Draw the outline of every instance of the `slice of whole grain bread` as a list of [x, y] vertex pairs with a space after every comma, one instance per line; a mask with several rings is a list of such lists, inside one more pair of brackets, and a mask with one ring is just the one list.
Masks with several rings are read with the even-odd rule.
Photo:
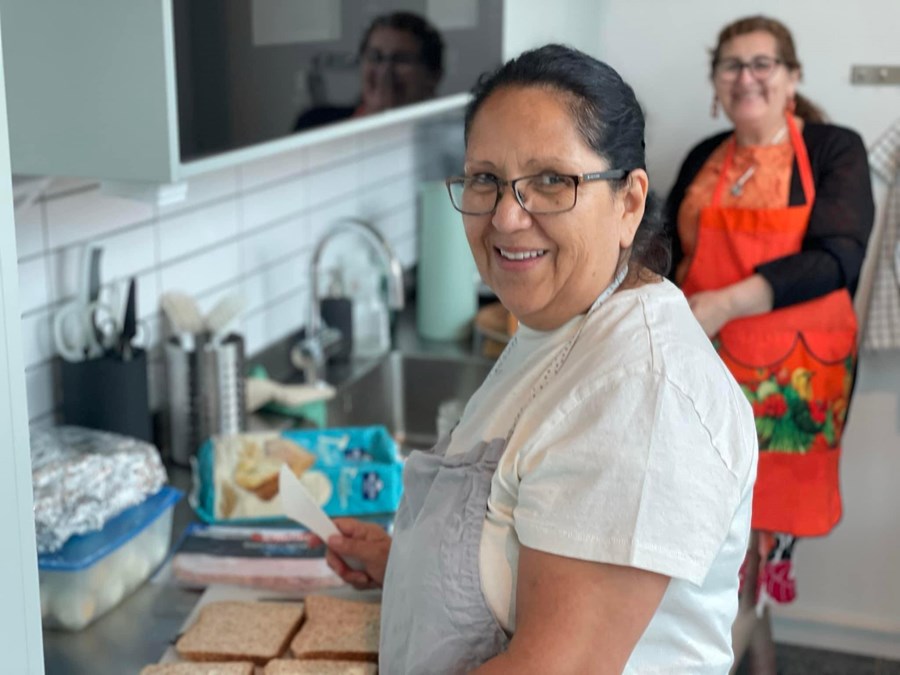
[[178, 663], [156, 664], [147, 666], [140, 671], [140, 675], [254, 675], [254, 663], [248, 662], [217, 663], [213, 662], [203, 663], [188, 663], [184, 662]]
[[378, 670], [376, 663], [353, 661], [321, 660], [295, 660], [274, 660], [269, 662], [264, 671], [264, 675], [376, 675]]
[[380, 627], [380, 604], [367, 602], [346, 600], [323, 595], [310, 595], [305, 600], [306, 620], [301, 630], [291, 642], [290, 649], [297, 659], [321, 659], [377, 662]]
[[176, 643], [175, 647], [180, 656], [191, 661], [251, 661], [259, 665], [265, 665], [269, 660], [280, 657], [300, 625], [303, 617], [303, 607], [298, 603], [224, 601], [211, 603], [203, 607], [197, 620]]

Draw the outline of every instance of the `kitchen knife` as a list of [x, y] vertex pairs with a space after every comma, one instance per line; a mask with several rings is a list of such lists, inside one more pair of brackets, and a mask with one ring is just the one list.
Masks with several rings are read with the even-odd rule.
[[124, 361], [129, 361], [132, 357], [133, 350], [131, 345], [136, 334], [136, 280], [133, 276], [130, 280], [124, 314], [121, 325], [121, 332], [119, 336], [118, 347], [118, 351], [120, 358]]
[[[98, 302], [101, 288], [101, 264], [103, 249], [101, 246], [94, 244], [88, 244], [86, 249], [87, 269], [85, 272], [87, 276], [85, 282], [86, 286], [87, 306]], [[102, 345], [104, 336], [102, 331], [98, 325], [98, 318], [97, 314], [94, 310], [90, 315], [92, 329], [94, 333], [94, 338], [98, 344]]]

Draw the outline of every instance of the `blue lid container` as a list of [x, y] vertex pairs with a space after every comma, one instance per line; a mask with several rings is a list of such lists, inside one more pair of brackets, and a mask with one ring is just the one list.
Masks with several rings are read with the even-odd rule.
[[183, 493], [170, 486], [164, 486], [160, 491], [138, 504], [125, 510], [108, 521], [101, 530], [81, 535], [74, 535], [56, 552], [38, 555], [38, 566], [40, 570], [47, 570], [75, 572], [86, 569], [132, 540], [181, 499]]

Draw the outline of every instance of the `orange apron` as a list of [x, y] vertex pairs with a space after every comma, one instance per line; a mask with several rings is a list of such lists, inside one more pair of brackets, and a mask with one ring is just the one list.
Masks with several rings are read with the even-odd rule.
[[[727, 323], [713, 341], [719, 354], [745, 392], [753, 407], [760, 450], [758, 475], [754, 491], [752, 525], [756, 529], [788, 533], [799, 537], [827, 534], [840, 519], [842, 509], [839, 488], [840, 441], [845, 421], [856, 354], [857, 323], [848, 290], [840, 289], [821, 297], [756, 316], [736, 319]], [[755, 266], [800, 251], [816, 194], [805, 144], [791, 116], [786, 118], [806, 200], [805, 205], [755, 209], [720, 206], [727, 172], [734, 158], [735, 140], [731, 137], [711, 206], [701, 209], [695, 253], [681, 288], [687, 297], [699, 291], [720, 289], [753, 275]]]

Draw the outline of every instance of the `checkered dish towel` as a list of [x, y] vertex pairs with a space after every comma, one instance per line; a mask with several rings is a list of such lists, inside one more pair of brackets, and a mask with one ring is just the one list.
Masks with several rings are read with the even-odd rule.
[[882, 240], [878, 252], [868, 313], [862, 343], [863, 349], [879, 350], [900, 348], [900, 119], [898, 119], [870, 150], [870, 164], [872, 171], [891, 186], [885, 209]]

